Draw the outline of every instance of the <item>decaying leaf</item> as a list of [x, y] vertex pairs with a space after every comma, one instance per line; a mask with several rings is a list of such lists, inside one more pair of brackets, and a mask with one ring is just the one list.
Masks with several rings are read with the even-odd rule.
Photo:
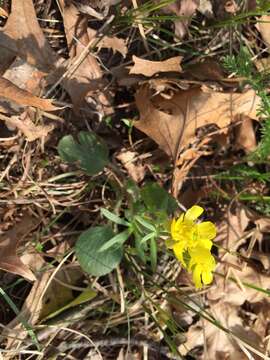
[[262, 15], [258, 22], [256, 26], [257, 26], [258, 30], [259, 30], [264, 41], [267, 46], [270, 47], [270, 15]]
[[162, 61], [152, 61], [143, 59], [133, 55], [132, 59], [134, 63], [133, 67], [130, 69], [129, 73], [132, 74], [141, 74], [145, 76], [150, 77], [158, 73], [165, 72], [181, 72], [182, 70], [180, 64], [182, 57], [179, 56], [170, 58], [166, 60]]
[[74, 285], [82, 275], [81, 271], [78, 267], [69, 269], [61, 268], [53, 279], [44, 294], [44, 290], [52, 275], [53, 269], [46, 271], [42, 271], [40, 277], [35, 282], [29, 294], [26, 299], [20, 312], [8, 325], [2, 334], [10, 337], [6, 346], [6, 349], [14, 349], [19, 342], [18, 338], [23, 339], [27, 336], [27, 332], [23, 326], [20, 320], [22, 316], [27, 321], [29, 325], [34, 326], [39, 321], [53, 312], [58, 311], [64, 306], [65, 306], [74, 300], [74, 295], [70, 286]]
[[1, 59], [8, 63], [13, 58], [18, 55], [29, 63], [36, 66], [39, 69], [47, 72], [53, 68], [57, 60], [57, 56], [50, 47], [41, 29], [37, 20], [32, 0], [13, 0], [12, 3], [11, 13], [8, 18], [6, 25], [0, 33], [0, 48], [6, 50], [5, 59]]
[[252, 119], [250, 117], [242, 115], [241, 123], [236, 127], [236, 143], [238, 147], [243, 149], [247, 153], [249, 153], [255, 150], [257, 146], [257, 144], [255, 132], [253, 125]]
[[140, 113], [140, 120], [135, 122], [134, 126], [145, 133], [150, 137], [170, 156], [174, 158], [179, 151], [179, 147], [183, 148], [192, 142], [195, 138], [196, 130], [201, 127], [210, 124], [214, 124], [221, 128], [226, 128], [234, 121], [237, 114], [244, 114], [254, 119], [257, 119], [257, 110], [260, 100], [252, 89], [244, 93], [228, 93], [216, 92], [199, 88], [192, 88], [186, 91], [177, 91], [171, 99], [164, 99], [161, 95], [153, 96], [148, 86], [143, 86], [138, 91], [136, 95], [136, 103]]
[[[116, 36], [111, 37], [109, 36], [103, 36], [97, 45], [98, 49], [103, 48], [112, 49], [114, 53], [115, 52], [119, 52], [124, 58], [126, 55], [128, 50], [124, 39], [116, 37]], [[87, 30], [88, 35], [90, 39], [95, 38], [97, 31], [93, 29], [89, 28]]]
[[137, 153], [133, 151], [123, 150], [117, 155], [117, 159], [120, 160], [123, 165], [126, 169], [130, 177], [137, 183], [143, 180], [145, 175], [145, 168], [142, 164], [137, 158], [136, 160], [137, 154]]
[[[96, 90], [102, 87], [101, 79], [102, 73], [96, 58], [89, 53], [86, 58], [82, 61], [73, 74], [69, 75], [64, 81], [64, 85], [70, 95], [76, 110], [84, 100], [86, 94], [90, 91]], [[64, 25], [68, 47], [69, 49], [70, 61], [77, 56], [81, 54], [90, 41], [87, 31], [88, 25], [88, 20], [85, 15], [81, 15], [72, 3], [67, 4], [65, 0], [60, 0]]]
[[[205, 358], [221, 360], [225, 359], [230, 360], [236, 359], [243, 360], [247, 359], [246, 354], [242, 351], [243, 347], [241, 345], [246, 343], [262, 353], [263, 354], [265, 350], [263, 346], [263, 342], [259, 335], [252, 329], [245, 326], [242, 319], [238, 315], [239, 308], [220, 302], [216, 304], [211, 304], [210, 312], [219, 323], [231, 332], [227, 333], [216, 325], [206, 320], [201, 320], [190, 327], [186, 335], [187, 341], [179, 347], [180, 354], [184, 356], [191, 350], [198, 346], [203, 347], [205, 350], [204, 356], [196, 357], [198, 359], [205, 359]], [[211, 355], [209, 358], [207, 354]]]
[[32, 230], [39, 224], [40, 220], [33, 217], [28, 214], [24, 214], [20, 222], [15, 225], [9, 230], [0, 235], [0, 267], [1, 269], [21, 276], [25, 278], [30, 281], [34, 281], [36, 279], [34, 275], [30, 269], [21, 261], [17, 254], [17, 248], [19, 244], [28, 234]]
[[27, 106], [33, 106], [45, 111], [54, 111], [58, 109], [60, 109], [51, 103], [53, 102], [49, 99], [43, 99], [35, 96], [30, 93], [29, 92], [18, 87], [14, 84], [8, 80], [2, 77], [0, 77], [0, 96], [10, 101], [13, 101], [20, 105]]
[[182, 18], [178, 20], [178, 19], [174, 21], [175, 25], [175, 35], [180, 39], [184, 37], [188, 31], [188, 26], [191, 20], [191, 18], [200, 4], [200, 0], [176, 0], [176, 1], [166, 6], [162, 9], [166, 12], [173, 13], [177, 16], [181, 17]]
[[11, 116], [8, 121], [6, 121], [7, 126], [10, 126], [15, 127], [23, 133], [27, 139], [27, 140], [31, 142], [43, 137], [46, 137], [50, 131], [54, 129], [54, 125], [35, 125], [32, 121], [27, 111], [25, 112], [19, 116]]

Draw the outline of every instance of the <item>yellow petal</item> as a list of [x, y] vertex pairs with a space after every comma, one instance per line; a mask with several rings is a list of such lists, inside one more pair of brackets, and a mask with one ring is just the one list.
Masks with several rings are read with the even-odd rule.
[[185, 262], [184, 261], [183, 256], [185, 249], [185, 247], [183, 243], [178, 242], [173, 246], [173, 250], [176, 257], [181, 263], [184, 267], [185, 266]]
[[173, 235], [175, 231], [175, 229], [176, 221], [174, 217], [173, 220], [172, 220], [170, 228], [172, 236], [173, 236]]
[[210, 240], [216, 237], [216, 227], [212, 222], [208, 221], [204, 222], [197, 224], [196, 228], [198, 235], [199, 238], [206, 239]]
[[199, 266], [196, 266], [193, 272], [193, 281], [195, 285], [196, 288], [199, 289], [202, 287], [201, 276], [201, 270]]
[[213, 275], [212, 272], [204, 271], [202, 273], [202, 280], [205, 285], [207, 285], [211, 283], [212, 283], [213, 279]]
[[193, 205], [190, 209], [189, 208], [185, 214], [185, 220], [189, 221], [193, 221], [195, 220], [203, 213], [204, 209], [201, 207], [197, 205]]
[[200, 239], [198, 242], [198, 247], [208, 249], [206, 250], [211, 250], [213, 244], [211, 240], [207, 239]]

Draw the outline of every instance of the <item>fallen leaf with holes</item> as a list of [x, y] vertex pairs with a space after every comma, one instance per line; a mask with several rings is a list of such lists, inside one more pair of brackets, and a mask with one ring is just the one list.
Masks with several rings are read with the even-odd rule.
[[31, 142], [37, 140], [37, 139], [46, 137], [50, 131], [54, 129], [54, 125], [35, 125], [32, 121], [28, 113], [29, 112], [25, 112], [18, 116], [11, 116], [6, 122], [7, 126], [10, 127], [15, 127], [23, 133], [27, 139], [27, 140]]
[[[83, 61], [78, 66], [76, 70], [72, 74], [67, 76], [63, 81], [63, 83], [71, 98], [75, 108], [77, 112], [79, 107], [83, 102], [85, 97], [88, 92], [100, 89], [102, 88], [102, 73], [96, 58], [89, 53]], [[88, 25], [88, 18], [84, 15], [80, 14], [74, 5], [72, 4], [67, 5], [64, 0], [60, 0], [59, 2], [61, 6], [65, 32], [69, 51], [70, 61], [82, 53], [91, 40], [88, 35], [87, 31]]]
[[218, 327], [218, 322], [216, 325], [209, 321], [201, 319], [194, 325], [190, 326], [186, 334], [187, 341], [183, 344], [178, 349], [182, 356], [186, 356], [189, 351], [199, 346], [205, 349], [205, 352], [202, 357], [196, 357], [196, 359], [205, 359], [211, 354], [211, 359], [224, 360], [222, 359], [234, 360], [232, 359], [243, 360], [247, 359], [246, 353], [243, 350], [246, 344], [253, 347], [262, 354], [265, 352], [262, 339], [253, 329], [245, 325], [243, 320], [238, 316], [239, 308], [220, 302], [216, 304], [211, 304], [210, 310], [208, 310], [211, 314], [222, 326], [234, 335], [230, 335]]
[[137, 153], [133, 151], [123, 150], [117, 155], [117, 159], [121, 162], [126, 169], [130, 177], [137, 183], [143, 180], [145, 175], [145, 168], [142, 164], [140, 160], [136, 159], [136, 158], [138, 154]]
[[0, 56], [1, 62], [1, 69], [3, 63], [8, 64], [18, 55], [26, 61], [41, 70], [47, 72], [54, 68], [57, 60], [57, 56], [51, 48], [46, 39], [39, 25], [36, 15], [32, 0], [13, 0], [12, 2], [11, 13], [8, 18], [7, 22], [2, 31], [0, 31], [0, 48], [4, 50], [5, 54]]
[[134, 126], [149, 136], [170, 156], [175, 159], [179, 151], [192, 143], [195, 139], [197, 129], [206, 125], [214, 124], [225, 131], [230, 124], [235, 121], [236, 115], [243, 114], [257, 120], [257, 110], [261, 101], [252, 89], [244, 93], [224, 93], [196, 87], [185, 91], [177, 91], [171, 98], [166, 99], [160, 95], [155, 96], [148, 86], [142, 86], [138, 91], [136, 95], [136, 103], [140, 113], [140, 120], [134, 122]]
[[192, 17], [195, 12], [200, 4], [200, 0], [178, 0], [162, 8], [164, 12], [169, 13], [173, 13], [177, 16], [181, 17], [181, 19], [178, 19], [174, 21], [175, 27], [175, 35], [180, 39], [184, 37], [188, 31], [188, 27]]
[[28, 214], [24, 214], [19, 223], [15, 224], [12, 228], [3, 233], [0, 237], [0, 268], [5, 271], [15, 274], [19, 275], [30, 281], [36, 280], [35, 276], [29, 268], [22, 262], [17, 254], [17, 248], [22, 240], [39, 224], [40, 220], [32, 217]]
[[182, 70], [181, 66], [180, 65], [182, 57], [179, 56], [170, 58], [166, 60], [160, 61], [152, 61], [143, 59], [133, 55], [132, 59], [134, 63], [134, 64], [128, 73], [133, 74], [140, 74], [145, 76], [150, 77], [158, 73], [165, 72], [181, 72]]
[[8, 100], [16, 103], [23, 106], [29, 106], [36, 107], [42, 110], [47, 111], [54, 111], [60, 108], [52, 104], [52, 100], [48, 99], [44, 99], [33, 95], [29, 92], [20, 88], [8, 80], [0, 76], [0, 96]]
[[257, 24], [256, 26], [261, 34], [262, 38], [267, 46], [270, 47], [270, 15], [262, 15], [258, 20]]

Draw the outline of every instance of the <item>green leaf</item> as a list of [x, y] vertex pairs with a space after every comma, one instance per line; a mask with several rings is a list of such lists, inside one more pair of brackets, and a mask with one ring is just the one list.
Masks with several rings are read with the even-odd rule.
[[154, 272], [156, 271], [157, 263], [157, 245], [156, 240], [155, 238], [151, 238], [150, 243], [150, 258], [152, 270]]
[[100, 253], [100, 248], [115, 236], [112, 230], [109, 226], [96, 226], [98, 227], [93, 227], [87, 230], [81, 234], [75, 246], [75, 252], [78, 260], [83, 270], [92, 275], [97, 276], [101, 276], [110, 273], [113, 269], [117, 267], [121, 260], [123, 255], [123, 248], [119, 247], [116, 249], [109, 249]]
[[72, 163], [78, 161], [82, 169], [86, 171], [86, 173], [90, 175], [94, 175], [103, 170], [103, 169], [107, 164], [109, 160], [108, 157], [108, 151], [107, 147], [94, 133], [81, 131], [78, 135], [78, 141], [75, 140], [72, 135], [68, 135], [63, 137], [60, 141], [58, 145], [58, 152], [60, 156], [64, 161]]
[[153, 232], [157, 231], [156, 230], [155, 226], [153, 225], [152, 224], [141, 217], [139, 216], [135, 216], [135, 220], [137, 221], [143, 226], [147, 229]]
[[104, 216], [111, 221], [119, 225], [128, 226], [130, 226], [130, 223], [121, 218], [115, 214], [104, 208], [101, 208], [101, 212], [103, 216]]
[[[111, 248], [115, 245], [122, 246], [127, 239], [128, 239], [131, 234], [131, 229], [128, 229], [118, 234], [113, 237], [107, 242], [99, 249], [99, 253], [102, 253], [107, 250]], [[101, 255], [102, 257], [102, 254]]]
[[153, 233], [150, 233], [144, 236], [141, 240], [141, 244], [143, 244], [149, 240], [150, 239], [156, 237], [156, 233], [152, 232]]
[[42, 320], [43, 323], [44, 321], [52, 318], [58, 315], [64, 311], [71, 308], [72, 307], [80, 305], [93, 299], [97, 296], [97, 294], [94, 290], [90, 289], [86, 289], [74, 299], [66, 305], [55, 311], [44, 318]]
[[160, 212], [164, 211], [168, 213], [173, 213], [177, 208], [177, 204], [175, 200], [166, 190], [161, 187], [156, 183], [149, 183], [142, 188], [141, 193], [142, 199], [149, 211], [154, 212]]

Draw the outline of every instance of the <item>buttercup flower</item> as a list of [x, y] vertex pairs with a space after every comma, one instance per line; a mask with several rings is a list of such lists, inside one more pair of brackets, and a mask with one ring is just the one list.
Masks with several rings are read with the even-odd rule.
[[215, 261], [210, 251], [212, 246], [212, 239], [214, 239], [216, 235], [216, 227], [211, 221], [201, 222], [197, 222], [198, 217], [202, 214], [204, 210], [202, 207], [195, 205], [188, 210], [177, 219], [173, 219], [171, 226], [171, 232], [172, 240], [167, 243], [168, 247], [173, 249], [175, 255], [184, 267], [193, 272], [193, 279], [197, 288], [201, 287], [202, 283], [207, 284], [211, 283], [213, 278], [212, 273], [215, 267]]
[[212, 272], [214, 271], [216, 265], [215, 260], [211, 253], [209, 249], [198, 247], [190, 250], [190, 259], [189, 263], [188, 270], [193, 272], [193, 279], [196, 288], [202, 288], [202, 283], [206, 285], [211, 283], [213, 280], [213, 276]]

